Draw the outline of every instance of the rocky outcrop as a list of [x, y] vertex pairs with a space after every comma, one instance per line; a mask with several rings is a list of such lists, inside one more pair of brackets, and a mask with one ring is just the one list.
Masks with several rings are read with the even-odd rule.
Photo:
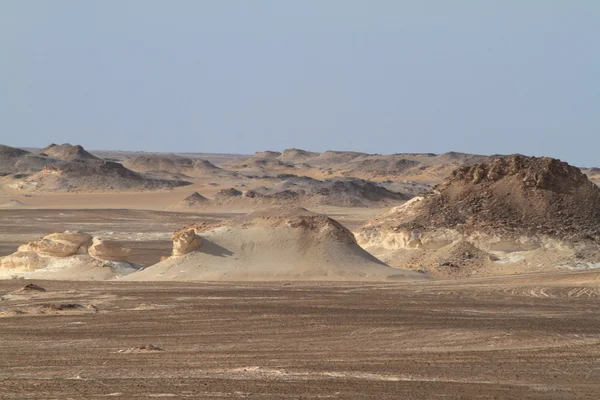
[[12, 271], [10, 270], [32, 271], [41, 267], [45, 267], [47, 263], [43, 263], [40, 257], [37, 253], [30, 251], [18, 251], [14, 253], [0, 258], [0, 268], [2, 269]]
[[[437, 267], [437, 260], [425, 266], [423, 260], [434, 260], [432, 252], [445, 257], [449, 247], [465, 241], [498, 260], [497, 264], [485, 266], [480, 262], [478, 274], [495, 269], [505, 274], [508, 269], [499, 267], [499, 263], [510, 264], [523, 262], [517, 271], [529, 271], [544, 267], [564, 265], [570, 267], [593, 265], [600, 261], [600, 190], [577, 168], [555, 159], [513, 155], [488, 162], [459, 168], [424, 196], [412, 200], [383, 214], [366, 224], [357, 234], [359, 244], [392, 265], [423, 268], [435, 275], [447, 276], [446, 269]], [[420, 253], [420, 259], [407, 255]]]
[[47, 235], [42, 238], [19, 247], [17, 252], [33, 252], [40, 256], [62, 257], [66, 257], [78, 254], [85, 254], [92, 240], [92, 236], [81, 232], [73, 231], [66, 231], [62, 233], [54, 233]]
[[59, 160], [68, 161], [74, 161], [95, 160], [99, 159], [93, 155], [85, 150], [82, 146], [78, 145], [73, 145], [66, 143], [61, 145], [57, 145], [53, 143], [40, 151], [40, 154], [44, 154], [51, 157]]
[[90, 256], [101, 260], [114, 261], [126, 261], [131, 252], [131, 249], [125, 248], [113, 241], [104, 240], [98, 237], [94, 237], [91, 245], [88, 251]]
[[181, 256], [197, 250], [201, 247], [202, 243], [202, 239], [196, 234], [197, 225], [192, 225], [183, 228], [173, 233], [172, 237], [173, 245], [172, 256]]
[[[61, 233], [52, 233], [32, 242], [20, 246], [15, 253], [0, 258], [0, 277], [9, 274], [26, 274], [22, 276], [37, 277], [41, 279], [106, 279], [133, 272], [141, 267], [127, 262], [127, 258], [131, 251], [122, 247], [117, 243], [100, 239], [85, 233], [74, 231], [66, 231]], [[60, 272], [68, 270], [73, 272]], [[59, 277], [54, 277], [55, 272]]]

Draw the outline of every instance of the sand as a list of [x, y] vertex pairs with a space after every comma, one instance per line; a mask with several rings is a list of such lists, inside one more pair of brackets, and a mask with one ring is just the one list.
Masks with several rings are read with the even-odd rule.
[[373, 281], [396, 280], [422, 280], [428, 278], [422, 274], [393, 269], [384, 264], [358, 246], [352, 233], [336, 221], [300, 208], [278, 208], [259, 211], [215, 226], [202, 226], [198, 232], [202, 246], [197, 250], [181, 256], [173, 256], [142, 271], [120, 278], [124, 280], [145, 281], [159, 280], [240, 281], [276, 281], [291, 280], [314, 281]]

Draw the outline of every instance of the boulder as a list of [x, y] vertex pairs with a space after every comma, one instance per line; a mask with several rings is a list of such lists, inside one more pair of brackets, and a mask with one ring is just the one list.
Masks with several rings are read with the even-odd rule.
[[173, 233], [172, 239], [173, 241], [173, 247], [172, 256], [179, 256], [184, 255], [197, 250], [201, 247], [202, 243], [202, 239], [196, 234], [196, 226], [191, 226], [189, 227], [185, 227]]
[[67, 257], [78, 254], [84, 254], [87, 252], [87, 248], [92, 238], [90, 235], [84, 233], [73, 231], [66, 231], [62, 233], [54, 233], [47, 235], [40, 239], [21, 246], [18, 248], [18, 252], [32, 252], [42, 256], [63, 257]]
[[91, 245], [88, 250], [90, 256], [101, 260], [110, 261], [125, 261], [131, 252], [131, 249], [125, 248], [115, 242], [101, 239], [97, 237], [94, 237]]

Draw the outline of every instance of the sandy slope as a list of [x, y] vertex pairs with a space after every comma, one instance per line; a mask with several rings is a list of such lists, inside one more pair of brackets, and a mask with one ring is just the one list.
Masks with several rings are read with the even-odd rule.
[[362, 281], [372, 280], [379, 281], [391, 279], [410, 280], [427, 279], [423, 274], [393, 269], [380, 262], [357, 245], [353, 235], [339, 223], [327, 217], [300, 209], [278, 210], [252, 213], [243, 218], [229, 221], [218, 226], [198, 227], [197, 232], [202, 244], [198, 250], [181, 256], [173, 256], [144, 270], [123, 278], [123, 280], [166, 280], [243, 281], [301, 280]]

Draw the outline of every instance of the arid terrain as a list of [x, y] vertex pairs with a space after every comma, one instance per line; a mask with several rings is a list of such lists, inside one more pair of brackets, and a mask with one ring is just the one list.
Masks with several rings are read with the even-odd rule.
[[[600, 338], [598, 273], [584, 273], [461, 282], [451, 281], [405, 284], [249, 283], [142, 283], [35, 281], [48, 291], [42, 293], [6, 294], [23, 287], [22, 281], [0, 281], [0, 317], [0, 399], [45, 398], [254, 398], [277, 399], [321, 398], [344, 399], [597, 399], [600, 392]], [[80, 304], [74, 309], [63, 305]]]
[[186, 153], [169, 154], [86, 150], [80, 146], [65, 144], [25, 150], [0, 145], [0, 399], [43, 398], [232, 398], [577, 399], [600, 399], [600, 188], [600, 169], [578, 168], [554, 159], [516, 155], [426, 154], [369, 154], [339, 151], [317, 153], [296, 149], [241, 155]]

